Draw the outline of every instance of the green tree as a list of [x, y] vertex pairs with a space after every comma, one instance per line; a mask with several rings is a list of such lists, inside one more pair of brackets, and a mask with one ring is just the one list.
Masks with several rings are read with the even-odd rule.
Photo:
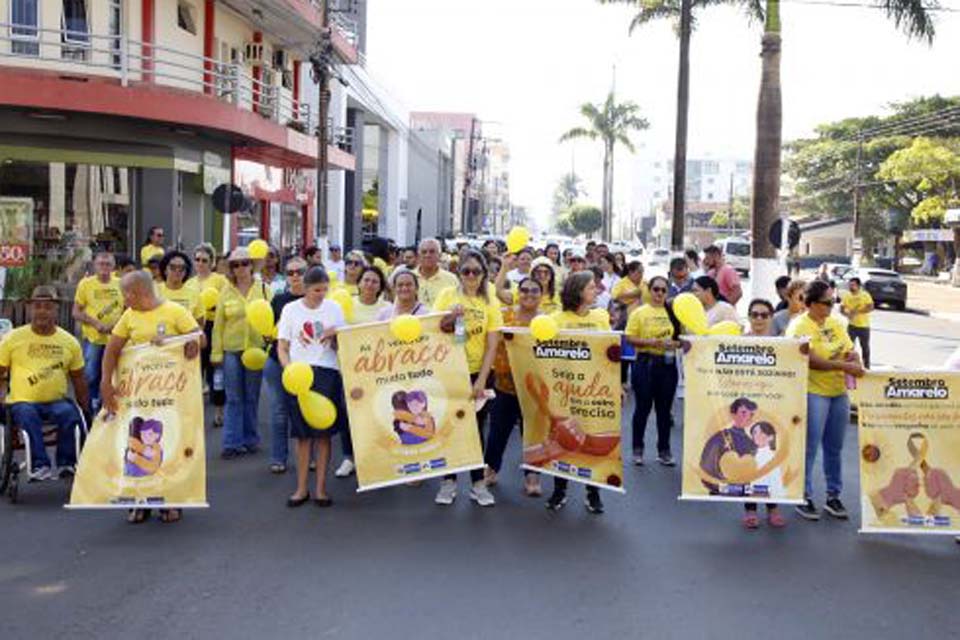
[[602, 207], [602, 236], [605, 242], [611, 240], [614, 170], [614, 152], [616, 144], [621, 144], [633, 153], [634, 147], [630, 138], [631, 133], [647, 129], [649, 125], [648, 121], [640, 115], [639, 105], [629, 101], [621, 103], [616, 102], [612, 91], [603, 104], [596, 105], [591, 103], [583, 104], [580, 109], [581, 114], [588, 122], [587, 126], [573, 128], [561, 136], [560, 142], [584, 138], [602, 141], [604, 146]]
[[[747, 228], [749, 224], [750, 208], [749, 198], [743, 196], [734, 199], [732, 213], [732, 227], [735, 229], [743, 229]], [[731, 228], [731, 211], [728, 209], [715, 212], [709, 222], [710, 227], [723, 228]]]
[[603, 211], [594, 205], [578, 204], [570, 208], [566, 215], [569, 224], [576, 234], [588, 235], [592, 234], [601, 229], [604, 221]]
[[558, 216], [571, 207], [582, 197], [587, 195], [583, 187], [581, 178], [571, 171], [561, 177], [554, 191], [553, 198], [553, 213]]
[[905, 190], [911, 190], [921, 195], [920, 200], [911, 211], [914, 224], [924, 225], [941, 221], [948, 208], [960, 205], [960, 139], [936, 140], [924, 137], [913, 139], [912, 144], [891, 154], [880, 166], [877, 177]]

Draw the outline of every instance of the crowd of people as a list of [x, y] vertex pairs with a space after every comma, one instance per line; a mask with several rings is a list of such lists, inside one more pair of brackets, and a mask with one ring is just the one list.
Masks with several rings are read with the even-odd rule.
[[[832, 313], [838, 295], [834, 285], [822, 277], [806, 282], [785, 276], [776, 281], [779, 300], [751, 299], [742, 319], [736, 308], [743, 295], [739, 275], [715, 245], [671, 260], [668, 273], [647, 278], [643, 263], [596, 242], [563, 251], [555, 244], [508, 253], [502, 241], [490, 239], [479, 250], [463, 244], [450, 251], [440, 239], [425, 239], [416, 247], [373, 246], [371, 251], [311, 248], [282, 260], [280, 251], [271, 247], [264, 259], [253, 259], [247, 248], [239, 247], [219, 259], [211, 245], [201, 244], [191, 253], [163, 248], [163, 229], [153, 228], [141, 253], [141, 265], [103, 251], [94, 257], [91, 274], [78, 284], [72, 314], [80, 327], [82, 343], [54, 322], [59, 301], [56, 287], [38, 287], [32, 296], [32, 324], [13, 330], [0, 344], [0, 375], [10, 377], [8, 401], [15, 423], [29, 433], [32, 449], [30, 479], [49, 479], [54, 467], [40, 443], [40, 425], [47, 420], [61, 426], [56, 468], [60, 475], [71, 476], [76, 464], [68, 386], [81, 410], [90, 413], [117, 407], [112, 375], [123, 345], [161, 341], [175, 335], [196, 334], [214, 428], [222, 431], [219, 457], [228, 461], [259, 453], [262, 444], [258, 420], [263, 378], [269, 400], [269, 473], [282, 474], [295, 467], [297, 486], [286, 502], [292, 509], [311, 501], [323, 508], [333, 504], [326, 487], [335, 437], [340, 442], [340, 462], [333, 474], [345, 478], [356, 470], [337, 356], [337, 328], [410, 314], [445, 313], [442, 329], [462, 336], [474, 396], [486, 401], [476, 415], [487, 468], [470, 472], [469, 498], [485, 508], [496, 504], [494, 492], [512, 430], [523, 422], [500, 328], [528, 326], [539, 314], [550, 314], [560, 328], [623, 331], [623, 393], [633, 395], [632, 463], [646, 465], [646, 430], [651, 411], [656, 415], [656, 463], [667, 468], [676, 465], [671, 446], [675, 400], [681, 373], [679, 345], [686, 331], [673, 312], [672, 302], [680, 293], [692, 293], [702, 302], [710, 325], [734, 321], [752, 335], [807, 337], [810, 347], [805, 503], [796, 509], [807, 520], [821, 517], [811, 491], [815, 462], [822, 447], [827, 489], [825, 513], [843, 519], [841, 456], [850, 411], [845, 376], [860, 376], [869, 362], [869, 320], [874, 304], [854, 279], [840, 306], [848, 324]], [[293, 362], [307, 363], [314, 371], [313, 389], [331, 399], [337, 409], [337, 423], [325, 431], [308, 428], [295, 398], [283, 388], [282, 373]], [[259, 335], [245, 317], [249, 303], [268, 300], [276, 321], [275, 337]], [[435, 503], [451, 505], [459, 492], [456, 475], [441, 479]], [[557, 478], [545, 506], [558, 511], [567, 503], [568, 482]], [[262, 371], [244, 367], [243, 353], [250, 348], [265, 348], [269, 356]], [[522, 490], [531, 498], [543, 495], [540, 476], [526, 471]], [[605, 510], [598, 489], [587, 486], [585, 507], [597, 515]], [[758, 507], [747, 503], [742, 523], [749, 529], [759, 527]], [[768, 524], [781, 528], [786, 522], [776, 505], [768, 505]], [[150, 511], [131, 510], [130, 523], [144, 522]], [[160, 511], [164, 522], [180, 520], [179, 509]], [[28, 380], [41, 366], [42, 380]], [[204, 292], [216, 290], [214, 305]]]

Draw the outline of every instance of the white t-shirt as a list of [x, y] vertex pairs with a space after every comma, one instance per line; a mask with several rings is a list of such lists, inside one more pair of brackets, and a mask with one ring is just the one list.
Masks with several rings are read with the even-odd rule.
[[345, 269], [345, 263], [343, 260], [335, 261], [329, 258], [324, 263], [328, 271], [331, 271], [335, 273], [339, 282], [344, 281]]
[[608, 293], [612, 292], [614, 287], [620, 279], [620, 277], [613, 273], [605, 273], [602, 279], [602, 281], [605, 291]]
[[517, 269], [513, 269], [507, 273], [507, 280], [515, 286], [519, 284], [523, 279], [529, 276], [531, 272], [524, 273]]
[[740, 319], [736, 311], [735, 307], [728, 303], [723, 301], [717, 301], [714, 306], [707, 310], [708, 326], [712, 326], [725, 321], [733, 321], [741, 325]]
[[319, 341], [324, 331], [332, 327], [339, 328], [346, 324], [341, 307], [335, 302], [325, 299], [317, 309], [307, 308], [305, 301], [301, 299], [286, 305], [283, 309], [278, 327], [278, 338], [290, 342], [290, 361], [295, 362], [304, 362], [312, 366], [318, 366], [338, 370], [337, 356], [336, 351], [330, 347], [329, 342], [322, 345]]

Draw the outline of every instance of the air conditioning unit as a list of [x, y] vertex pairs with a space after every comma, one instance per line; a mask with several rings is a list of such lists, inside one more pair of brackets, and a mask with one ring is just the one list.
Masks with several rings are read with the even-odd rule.
[[264, 60], [264, 44], [261, 42], [247, 42], [245, 45], [245, 62], [249, 65], [253, 66], [262, 65]]

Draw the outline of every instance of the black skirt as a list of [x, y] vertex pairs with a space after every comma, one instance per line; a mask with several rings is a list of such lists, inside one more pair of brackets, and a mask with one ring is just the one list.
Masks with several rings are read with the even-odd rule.
[[286, 393], [286, 398], [290, 420], [290, 434], [292, 438], [301, 439], [309, 439], [329, 437], [347, 428], [345, 401], [341, 374], [338, 370], [313, 365], [313, 381], [312, 390], [328, 398], [335, 405], [337, 414], [335, 422], [330, 428], [322, 430], [312, 428], [304, 419], [296, 396]]

